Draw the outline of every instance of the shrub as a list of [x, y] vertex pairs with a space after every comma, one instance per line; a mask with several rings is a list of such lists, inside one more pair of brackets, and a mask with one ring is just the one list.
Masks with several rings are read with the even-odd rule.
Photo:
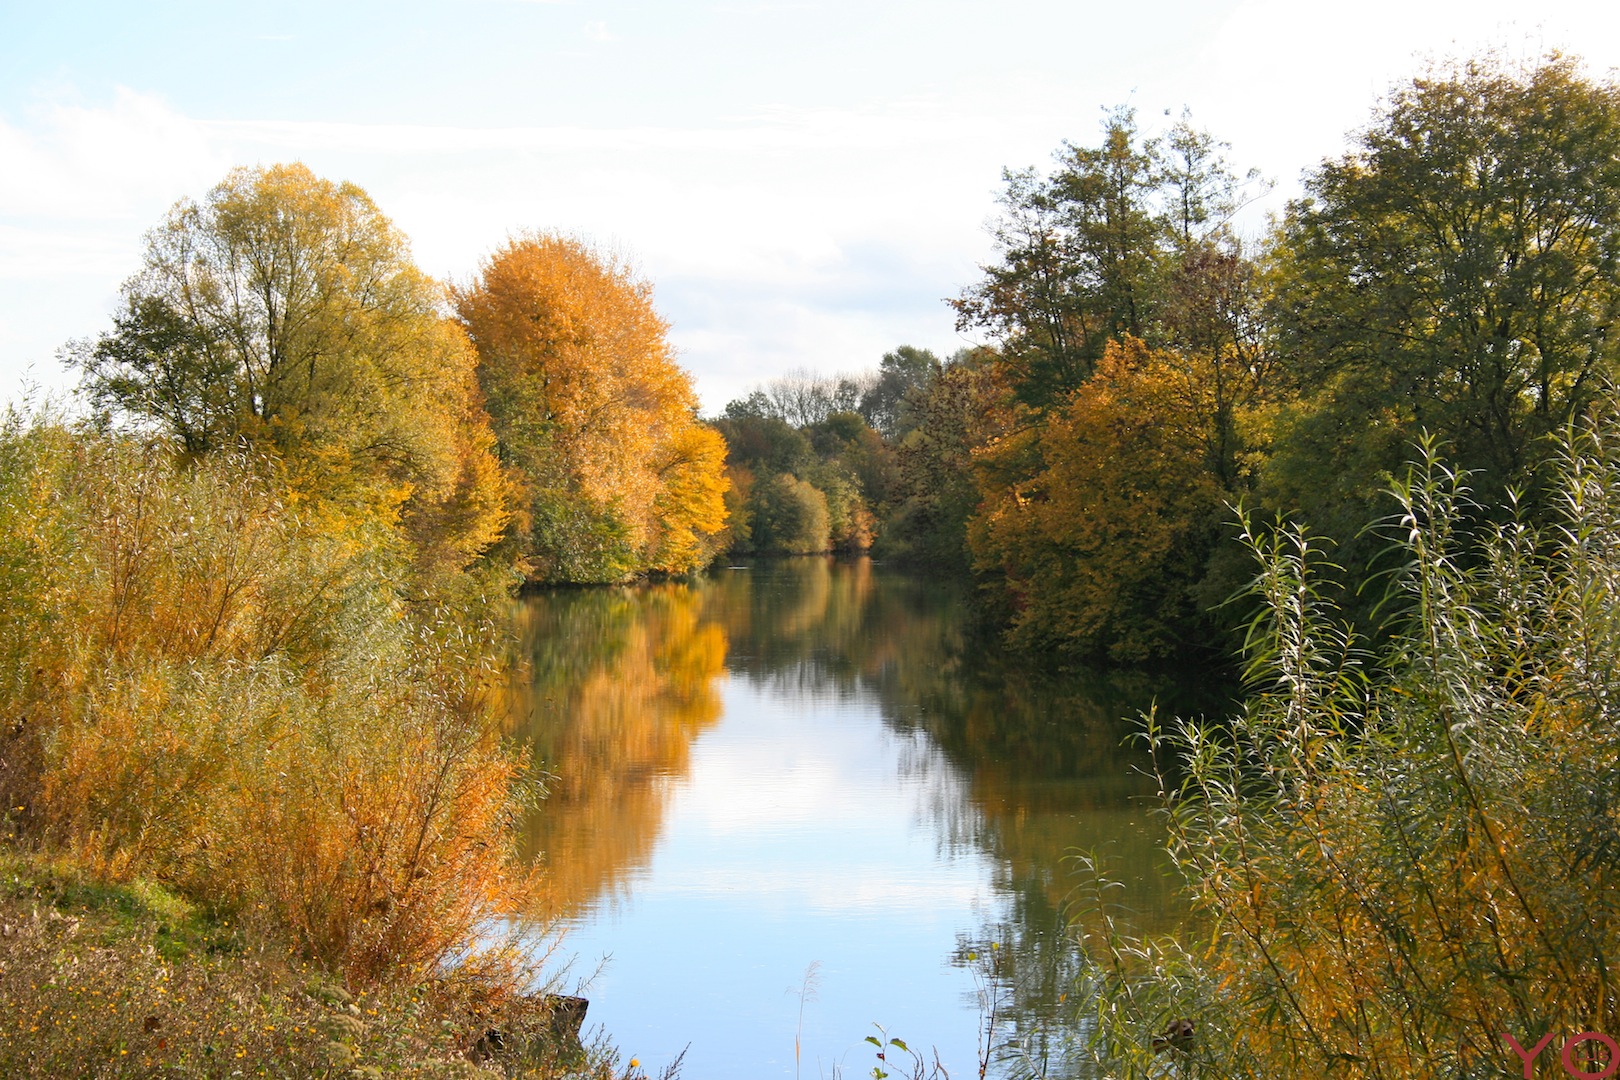
[[[499, 678], [487, 665], [490, 631], [443, 611], [414, 611], [401, 601], [394, 584], [405, 571], [403, 546], [391, 522], [336, 518], [285, 499], [273, 463], [225, 454], [178, 466], [167, 447], [13, 421], [0, 436], [0, 576], [8, 597], [0, 621], [0, 780], [14, 832], [113, 879], [151, 875], [212, 906], [264, 914], [308, 955], [361, 983], [428, 972], [467, 948], [494, 913], [522, 912], [530, 882], [514, 861], [507, 823], [516, 809], [521, 762], [502, 747], [484, 694]], [[514, 953], [485, 949], [461, 968], [468, 977], [518, 962]]]
[[[1525, 1068], [1503, 1034], [1530, 1048], [1547, 1033], [1620, 1032], [1620, 998], [1609, 966], [1620, 951], [1620, 574], [1620, 427], [1606, 421], [1567, 434], [1558, 470], [1559, 523], [1540, 529], [1516, 520], [1466, 531], [1470, 508], [1466, 477], [1445, 468], [1430, 445], [1405, 479], [1393, 484], [1407, 564], [1397, 592], [1410, 614], [1389, 655], [1371, 664], [1315, 583], [1320, 554], [1302, 528], [1247, 533], [1262, 568], [1254, 586], [1268, 612], [1250, 633], [1252, 700], [1229, 727], [1189, 721], [1147, 731], [1155, 750], [1175, 752], [1181, 781], [1168, 801], [1172, 851], [1187, 877], [1205, 937], [1193, 944], [1133, 941], [1120, 934], [1108, 906], [1094, 903], [1084, 924], [1097, 982], [1096, 1050], [1112, 1076], [1164, 1075], [1169, 1055], [1196, 1076], [1498, 1077]], [[1542, 1065], [1557, 1069], [1558, 1040]]]

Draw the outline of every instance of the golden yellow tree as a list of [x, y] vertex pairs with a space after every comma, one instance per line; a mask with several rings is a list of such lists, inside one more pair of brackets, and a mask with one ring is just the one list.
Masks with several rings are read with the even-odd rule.
[[696, 419], [696, 399], [689, 376], [677, 363], [666, 337], [667, 325], [652, 306], [651, 287], [619, 258], [558, 234], [532, 234], [511, 241], [487, 260], [477, 281], [455, 293], [456, 306], [479, 354], [479, 377], [505, 462], [514, 469], [524, 490], [531, 578], [556, 581], [615, 581], [650, 571], [684, 572], [702, 565], [714, 551], [714, 537], [723, 528], [725, 479], [722, 443]]
[[971, 538], [980, 567], [1004, 573], [1015, 604], [1013, 635], [1018, 642], [1131, 661], [1172, 654], [1182, 647], [1177, 628], [1196, 624], [1197, 608], [1191, 589], [1200, 580], [1222, 516], [1225, 494], [1210, 463], [1211, 410], [1206, 399], [1208, 362], [1201, 357], [1148, 349], [1140, 340], [1110, 343], [1093, 376], [1048, 417], [1045, 425], [992, 446], [981, 455], [985, 472], [995, 471], [998, 458], [1037, 455], [1040, 464], [1028, 481], [997, 488], [972, 524]]
[[167, 433], [193, 456], [248, 445], [277, 453], [288, 468], [294, 490], [341, 514], [400, 516], [417, 550], [429, 563], [462, 567], [499, 535], [507, 515], [505, 482], [493, 457], [493, 438], [478, 400], [473, 354], [463, 330], [443, 311], [443, 289], [412, 263], [407, 241], [358, 186], [324, 180], [298, 163], [234, 170], [200, 202], [182, 199], [147, 237], [143, 269], [127, 282], [113, 332], [79, 349], [75, 357], [91, 401], [108, 415]]

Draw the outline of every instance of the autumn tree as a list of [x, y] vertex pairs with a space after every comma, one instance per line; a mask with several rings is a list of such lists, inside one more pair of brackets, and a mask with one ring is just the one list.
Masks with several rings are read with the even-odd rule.
[[1000, 574], [1011, 596], [1013, 641], [1024, 646], [1054, 649], [1089, 658], [1134, 662], [1170, 656], [1196, 657], [1207, 650], [1209, 625], [1198, 588], [1221, 530], [1226, 493], [1210, 463], [1211, 440], [1217, 436], [1209, 401], [1211, 366], [1205, 358], [1149, 348], [1130, 338], [1109, 347], [1092, 378], [1028, 437], [1031, 447], [1013, 452], [1037, 454], [1042, 465], [1029, 480], [989, 492], [970, 532], [978, 567]]
[[445, 315], [440, 288], [413, 265], [406, 240], [358, 186], [320, 179], [302, 164], [235, 169], [200, 202], [184, 199], [147, 238], [143, 269], [126, 283], [112, 332], [70, 350], [91, 403], [106, 416], [168, 434], [195, 456], [245, 445], [280, 455], [298, 492], [344, 506], [402, 518], [425, 559], [459, 568], [498, 537], [506, 516], [506, 492], [473, 375], [474, 357], [462, 330]]
[[1012, 402], [1004, 372], [991, 350], [969, 350], [952, 357], [934, 380], [911, 400], [912, 428], [897, 447], [897, 500], [885, 530], [884, 551], [905, 560], [965, 571], [972, 561], [967, 538], [968, 523], [980, 505], [982, 494], [977, 464], [984, 449], [1007, 434], [1018, 422], [1019, 407]]
[[723, 450], [719, 437], [695, 419], [696, 399], [688, 374], [678, 366], [666, 337], [667, 325], [652, 306], [651, 287], [617, 257], [565, 236], [538, 233], [513, 239], [485, 262], [478, 279], [455, 293], [456, 307], [479, 353], [478, 372], [503, 459], [520, 479], [526, 516], [522, 539], [534, 581], [619, 581], [650, 571], [683, 572], [702, 566], [715, 551], [715, 538], [725, 524]]

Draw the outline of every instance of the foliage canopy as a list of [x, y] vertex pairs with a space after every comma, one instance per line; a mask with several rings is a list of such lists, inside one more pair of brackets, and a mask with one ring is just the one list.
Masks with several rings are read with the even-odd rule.
[[522, 489], [527, 522], [523, 542], [532, 580], [616, 582], [649, 570], [680, 573], [703, 566], [717, 549], [714, 538], [725, 525], [723, 440], [695, 418], [696, 396], [666, 337], [667, 325], [652, 306], [651, 287], [618, 258], [561, 235], [538, 234], [512, 240], [487, 260], [476, 282], [455, 292], [456, 307], [479, 353], [478, 375], [503, 456]]

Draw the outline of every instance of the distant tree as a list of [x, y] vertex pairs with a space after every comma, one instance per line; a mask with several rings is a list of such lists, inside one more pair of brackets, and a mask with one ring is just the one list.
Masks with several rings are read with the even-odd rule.
[[937, 378], [943, 366], [938, 357], [929, 350], [903, 345], [882, 357], [877, 377], [860, 397], [859, 410], [866, 422], [886, 439], [893, 441], [901, 439], [913, 427], [909, 400], [915, 395], [924, 392], [933, 379]]
[[744, 465], [757, 472], [799, 472], [808, 468], [815, 458], [810, 437], [775, 415], [746, 413], [732, 407], [738, 404], [734, 401], [714, 424], [726, 441], [728, 460], [734, 464]]
[[771, 400], [763, 390], [755, 389], [746, 397], [729, 401], [722, 412], [722, 418], [731, 421], [740, 421], [771, 418], [780, 419]]
[[754, 494], [753, 546], [758, 551], [798, 554], [823, 552], [831, 549], [831, 523], [826, 495], [814, 485], [788, 474], [778, 474], [757, 482]]
[[727, 514], [724, 498], [729, 482], [725, 468], [726, 443], [719, 433], [708, 425], [694, 423], [678, 429], [660, 448], [651, 463], [663, 487], [654, 498], [655, 540], [645, 557], [648, 570], [666, 573], [685, 573], [704, 565], [719, 551]]
[[1012, 430], [1017, 409], [1010, 404], [1004, 371], [987, 349], [958, 354], [913, 402], [914, 426], [896, 451], [899, 475], [897, 503], [882, 538], [885, 551], [909, 560], [965, 571], [971, 562], [967, 539], [968, 523], [983, 499], [977, 452]]
[[768, 382], [746, 398], [731, 404], [748, 415], [777, 418], [795, 428], [803, 428], [819, 424], [835, 413], [852, 411], [856, 409], [871, 379], [862, 377], [842, 375], [826, 377], [802, 368]]

